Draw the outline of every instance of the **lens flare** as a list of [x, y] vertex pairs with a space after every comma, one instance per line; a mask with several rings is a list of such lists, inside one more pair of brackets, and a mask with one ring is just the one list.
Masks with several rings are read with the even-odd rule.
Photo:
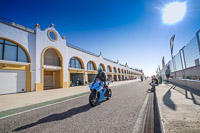
[[163, 15], [162, 17], [163, 23], [168, 24], [174, 24], [182, 20], [185, 15], [186, 11], [186, 2], [174, 2], [167, 4], [163, 9]]

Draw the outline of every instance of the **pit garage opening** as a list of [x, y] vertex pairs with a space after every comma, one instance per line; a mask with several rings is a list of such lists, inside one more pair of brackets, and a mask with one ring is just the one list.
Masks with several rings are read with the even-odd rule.
[[122, 75], [122, 80], [125, 80], [124, 75]]
[[62, 60], [61, 55], [58, 54], [60, 54], [57, 50], [53, 48], [50, 48], [46, 50], [44, 54], [44, 89], [53, 89], [63, 87], [61, 86], [62, 82], [61, 84], [62, 66]]
[[84, 73], [70, 73], [70, 76], [71, 86], [75, 86], [84, 85], [83, 74]]
[[92, 82], [96, 76], [96, 74], [88, 74], [88, 83], [92, 83]]
[[78, 57], [72, 57], [69, 62], [68, 67], [69, 65], [69, 76], [70, 86], [78, 86], [83, 85], [85, 84], [84, 67], [83, 61]]
[[118, 75], [118, 80], [121, 81], [121, 75]]
[[49, 69], [45, 69], [44, 74], [44, 88], [47, 89], [60, 88], [60, 70], [55, 70], [51, 69], [53, 70]]
[[117, 75], [114, 75], [114, 81], [117, 81]]

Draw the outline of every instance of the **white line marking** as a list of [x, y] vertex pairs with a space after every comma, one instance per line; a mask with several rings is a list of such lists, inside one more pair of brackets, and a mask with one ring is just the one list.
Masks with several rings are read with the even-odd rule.
[[149, 95], [148, 93], [145, 99], [142, 107], [139, 114], [134, 128], [133, 133], [142, 133], [145, 122], [145, 120], [147, 112], [147, 105], [149, 97]]
[[[51, 104], [46, 105], [39, 107], [24, 111], [10, 115], [3, 117], [0, 118], [0, 120], [3, 119], [13, 116], [21, 114], [35, 110], [43, 108], [57, 104], [68, 101], [76, 99], [84, 96], [88, 94], [84, 94], [84, 95], [73, 98], [58, 102]], [[117, 85], [113, 85], [112, 87], [118, 86], [121, 84]], [[126, 84], [125, 82], [124, 84]], [[89, 90], [88, 92], [90, 92]], [[135, 81], [136, 81], [136, 80], [135, 79]], [[130, 83], [131, 83], [131, 82], [130, 81]], [[85, 91], [85, 93], [86, 93], [86, 92]], [[55, 98], [55, 100], [56, 100], [56, 99]], [[47, 100], [47, 102], [48, 102], [48, 101]]]
[[[0, 120], [3, 119], [13, 116], [21, 114], [35, 110], [43, 108], [57, 104], [61, 103], [72, 100], [77, 99], [86, 95], [87, 95], [89, 94], [85, 94], [83, 95], [69, 99], [62, 101], [50, 104], [39, 107], [28, 110], [17, 113], [3, 117], [0, 118]], [[55, 98], [55, 100], [56, 100], [56, 99]], [[47, 102], [48, 102], [48, 101], [47, 100]]]
[[158, 114], [159, 112], [158, 116], [159, 114], [160, 125], [161, 129], [161, 133], [165, 133], [165, 129], [163, 120], [162, 116], [164, 116], [162, 114], [160, 105], [158, 99], [157, 94], [156, 96], [157, 102], [158, 112], [159, 110]]

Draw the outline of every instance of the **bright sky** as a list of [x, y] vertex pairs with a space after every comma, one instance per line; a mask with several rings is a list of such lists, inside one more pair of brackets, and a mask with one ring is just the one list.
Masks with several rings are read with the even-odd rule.
[[162, 58], [164, 55], [166, 64], [171, 59], [169, 42], [171, 37], [174, 33], [176, 35], [174, 45], [174, 53], [176, 53], [185, 45], [190, 41], [200, 27], [200, 20], [199, 16], [200, 12], [200, 0], [190, 0], [186, 1], [186, 6], [187, 8], [186, 13], [182, 20], [176, 24], [170, 25], [163, 23], [162, 18], [162, 10], [168, 3], [176, 1], [174, 0], [99, 0], [47, 0], [40, 1], [32, 0], [1, 0], [0, 16], [4, 17], [34, 29], [35, 24], [39, 24], [42, 30], [49, 27], [51, 23], [55, 23], [55, 27], [62, 36], [65, 35], [68, 43], [70, 43], [90, 51], [97, 54], [102, 52], [103, 56], [115, 61], [119, 60], [120, 64], [125, 64], [127, 62], [129, 67], [143, 69], [144, 73], [149, 76], [154, 75], [156, 69], [162, 62]]

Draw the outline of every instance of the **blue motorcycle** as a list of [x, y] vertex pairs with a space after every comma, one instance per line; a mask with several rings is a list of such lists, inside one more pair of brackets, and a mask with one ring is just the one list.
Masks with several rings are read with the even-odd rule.
[[106, 100], [110, 100], [112, 93], [111, 89], [108, 88], [108, 86], [110, 82], [108, 80], [107, 88], [104, 88], [104, 83], [100, 81], [96, 81], [96, 82], [91, 83], [89, 86], [91, 93], [89, 97], [89, 102], [92, 107], [96, 106], [98, 103], [99, 102], [106, 99]]

